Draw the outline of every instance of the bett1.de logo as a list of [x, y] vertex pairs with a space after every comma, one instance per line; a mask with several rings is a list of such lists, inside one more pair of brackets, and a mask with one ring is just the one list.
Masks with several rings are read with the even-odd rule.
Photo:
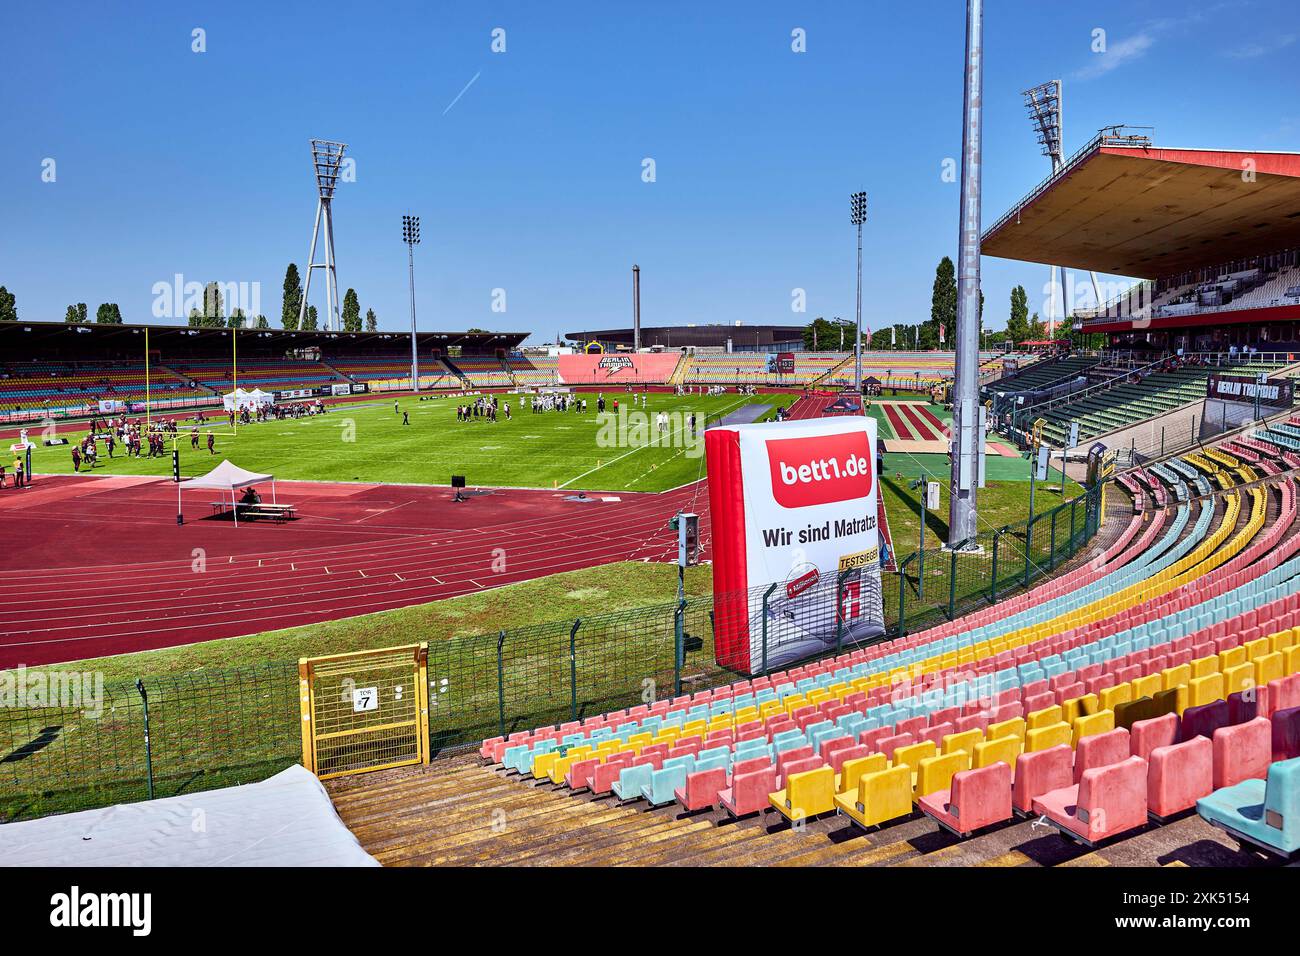
[[769, 460], [773, 497], [784, 508], [797, 508], [863, 498], [871, 493], [874, 478], [872, 461], [867, 433], [855, 431], [834, 435], [770, 440], [766, 443]]

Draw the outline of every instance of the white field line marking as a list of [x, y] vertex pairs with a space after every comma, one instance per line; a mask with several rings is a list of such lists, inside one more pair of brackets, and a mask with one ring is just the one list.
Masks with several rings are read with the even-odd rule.
[[[661, 441], [657, 443], [649, 442], [605, 462], [558, 485], [558, 488], [563, 488], [583, 478], [647, 448], [656, 448], [660, 449], [673, 447], [670, 442], [676, 435], [686, 427], [684, 422], [667, 437], [670, 444], [666, 445]], [[740, 406], [747, 403], [743, 400], [725, 408], [718, 416], [721, 417]]]

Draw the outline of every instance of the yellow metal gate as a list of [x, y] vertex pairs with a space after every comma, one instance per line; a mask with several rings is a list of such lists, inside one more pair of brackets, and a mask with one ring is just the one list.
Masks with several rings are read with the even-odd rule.
[[323, 779], [351, 774], [429, 762], [429, 722], [426, 642], [421, 644], [303, 659], [299, 659], [303, 764]]

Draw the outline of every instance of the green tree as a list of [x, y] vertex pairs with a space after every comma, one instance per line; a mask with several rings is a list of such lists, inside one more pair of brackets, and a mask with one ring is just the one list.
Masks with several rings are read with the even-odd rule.
[[856, 328], [854, 323], [838, 318], [827, 320], [822, 317], [817, 317], [804, 329], [803, 336], [805, 348], [811, 351], [830, 351], [851, 350], [856, 337]]
[[243, 329], [246, 325], [246, 315], [241, 307], [236, 307], [232, 312], [228, 320], [228, 327], [238, 329]]
[[96, 315], [96, 324], [122, 324], [123, 320], [118, 305], [114, 303], [103, 303], [98, 307]]
[[344, 294], [340, 319], [343, 331], [350, 332], [361, 332], [362, 322], [358, 298], [354, 289], [348, 288]]
[[77, 304], [70, 304], [67, 308], [65, 315], [65, 323], [74, 324], [81, 323], [83, 319], [78, 310]]
[[291, 262], [287, 267], [283, 284], [282, 325], [283, 329], [292, 330], [297, 329], [299, 324], [299, 313], [302, 301], [302, 287], [298, 270], [296, 264]]
[[365, 327], [366, 331], [371, 332], [377, 331], [377, 318], [373, 308], [369, 308], [366, 313], [365, 320]]
[[196, 308], [192, 308], [188, 316], [188, 325], [192, 327], [201, 327], [204, 323], [202, 313]]
[[203, 325], [210, 327], [221, 327], [226, 324], [223, 300], [218, 282], [209, 282], [204, 286]]
[[1029, 328], [1029, 340], [1037, 341], [1041, 341], [1047, 338], [1047, 330], [1046, 326], [1039, 318], [1038, 313], [1035, 312], [1032, 317]]
[[1022, 285], [1018, 285], [1011, 290], [1010, 301], [1010, 312], [1007, 324], [1007, 334], [1017, 344], [1030, 339], [1028, 317], [1029, 313], [1026, 291]]
[[18, 314], [16, 308], [16, 299], [15, 295], [7, 290], [4, 286], [0, 286], [0, 321], [18, 321]]
[[302, 330], [315, 331], [318, 327], [318, 314], [315, 306], [308, 306], [302, 327], [301, 325]]
[[935, 349], [939, 347], [939, 331], [942, 324], [944, 332], [944, 346], [950, 346], [955, 330], [957, 315], [957, 285], [954, 265], [950, 257], [944, 256], [936, 267], [936, 273], [932, 288], [931, 318], [921, 325], [918, 335], [918, 347], [922, 349]]
[[256, 317], [255, 326], [258, 329], [269, 329], [269, 323], [265, 315], [260, 314]]

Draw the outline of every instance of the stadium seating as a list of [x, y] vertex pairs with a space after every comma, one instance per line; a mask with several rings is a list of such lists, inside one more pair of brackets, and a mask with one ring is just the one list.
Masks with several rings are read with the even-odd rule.
[[[329, 365], [356, 382], [372, 382], [388, 380], [410, 380], [411, 358], [409, 352], [383, 356], [328, 356], [326, 360]], [[421, 388], [442, 388], [457, 387], [461, 384], [440, 361], [424, 356], [420, 360]]]
[[1024, 415], [1026, 422], [1041, 417], [1044, 421], [1043, 436], [1058, 448], [1066, 441], [1072, 422], [1079, 421], [1081, 440], [1094, 438], [1167, 412], [1204, 398], [1207, 379], [1212, 372], [1252, 376], [1257, 373], [1273, 371], [1283, 366], [1278, 363], [1262, 363], [1242, 366], [1185, 366], [1149, 372], [1133, 382], [1129, 376], [1120, 376], [1117, 385], [1102, 391], [1097, 391], [1080, 398], [1037, 411], [1030, 407]]
[[[0, 410], [18, 410], [79, 408], [92, 405], [101, 400], [142, 401], [146, 398], [146, 371], [143, 361], [125, 362], [70, 363], [48, 362], [0, 364]], [[199, 390], [192, 388], [189, 381], [165, 367], [153, 366], [148, 373], [150, 395], [154, 398], [178, 398], [196, 394]]]
[[[679, 742], [694, 727], [730, 730], [732, 768], [740, 768], [741, 747], [771, 749], [733, 777], [686, 775], [674, 789], [673, 802], [689, 812], [773, 813], [795, 822], [837, 812], [849, 824], [871, 828], [914, 816], [914, 807], [961, 837], [1018, 814], [1043, 814], [1071, 838], [1096, 844], [1185, 813], [1212, 794], [1261, 779], [1300, 744], [1300, 545], [1296, 482], [1280, 475], [1267, 486], [1206, 488], [1209, 499], [1167, 499], [1167, 510], [1132, 515], [1121, 532], [1091, 560], [992, 607], [907, 637], [772, 674], [604, 717], [620, 743], [642, 746], [671, 729]], [[1174, 480], [1188, 484], [1223, 471], [1241, 460], [1212, 448], [1167, 470]], [[545, 755], [573, 729], [540, 728], [522, 742]], [[522, 745], [497, 738], [483, 744], [484, 760]], [[1148, 490], [1162, 482], [1155, 469], [1141, 484]]]
[[345, 381], [344, 377], [319, 363], [305, 360], [248, 358], [239, 360], [235, 367], [229, 360], [179, 361], [173, 367], [178, 374], [190, 378], [215, 391], [227, 391], [236, 385], [242, 388], [262, 388], [268, 391], [312, 388]]
[[513, 386], [514, 382], [505, 360], [489, 355], [463, 355], [450, 360], [451, 364], [462, 373], [471, 386], [477, 388], [501, 388]]

